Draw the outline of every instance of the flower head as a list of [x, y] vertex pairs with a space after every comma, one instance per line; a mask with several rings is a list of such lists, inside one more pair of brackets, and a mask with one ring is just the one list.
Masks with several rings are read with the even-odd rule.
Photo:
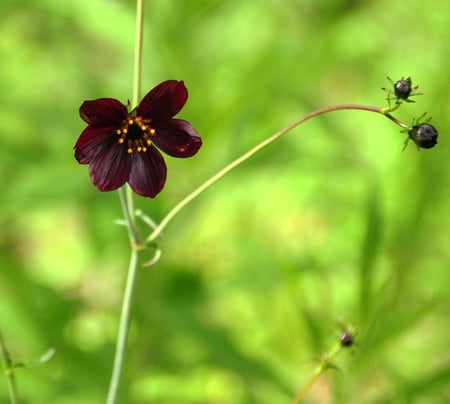
[[129, 113], [126, 106], [116, 99], [106, 98], [83, 102], [80, 108], [80, 116], [88, 125], [81, 134], [74, 147], [75, 157], [80, 164], [89, 164], [91, 180], [100, 191], [109, 191], [117, 189], [128, 182], [133, 191], [140, 195], [153, 198], [161, 191], [166, 181], [167, 169], [163, 158], [158, 149], [174, 157], [190, 157], [196, 154], [202, 144], [200, 136], [189, 122], [173, 118], [182, 108], [186, 102], [188, 93], [183, 81], [168, 80], [155, 87], [145, 96], [137, 107]]

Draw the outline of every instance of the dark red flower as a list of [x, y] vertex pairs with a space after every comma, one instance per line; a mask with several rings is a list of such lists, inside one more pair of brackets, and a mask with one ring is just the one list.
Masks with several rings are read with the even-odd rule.
[[104, 98], [84, 102], [80, 108], [80, 117], [89, 124], [82, 133], [74, 147], [75, 157], [80, 164], [89, 164], [91, 180], [100, 191], [109, 191], [117, 189], [127, 182], [137, 194], [147, 197], [155, 197], [162, 189], [166, 180], [167, 168], [159, 149], [173, 157], [189, 157], [194, 155], [202, 145], [201, 137], [189, 122], [173, 118], [183, 107], [188, 97], [188, 93], [183, 81], [168, 80], [153, 88], [132, 111], [128, 112], [127, 107], [116, 99]]

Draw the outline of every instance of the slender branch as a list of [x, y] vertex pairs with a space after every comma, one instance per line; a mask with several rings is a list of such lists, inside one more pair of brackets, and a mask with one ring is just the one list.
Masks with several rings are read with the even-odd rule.
[[222, 169], [202, 184], [196, 189], [182, 200], [164, 217], [160, 223], [149, 236], [145, 241], [148, 243], [156, 239], [173, 218], [188, 204], [203, 192], [233, 169], [244, 162], [252, 156], [272, 143], [296, 127], [310, 119], [320, 115], [334, 111], [345, 110], [358, 110], [379, 113], [385, 116], [403, 128], [408, 126], [401, 122], [394, 117], [384, 108], [354, 104], [343, 104], [333, 106], [323, 107], [309, 113], [294, 121], [271, 136], [255, 146]]
[[10, 398], [11, 404], [19, 404], [18, 391], [15, 378], [14, 369], [14, 365], [1, 332], [0, 330], [0, 345], [1, 355], [4, 372], [7, 378]]

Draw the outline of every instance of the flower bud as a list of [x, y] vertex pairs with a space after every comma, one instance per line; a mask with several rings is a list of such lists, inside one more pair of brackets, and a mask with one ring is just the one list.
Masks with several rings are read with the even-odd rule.
[[413, 140], [416, 145], [421, 148], [426, 148], [426, 149], [434, 147], [437, 143], [438, 133], [435, 127], [428, 123], [421, 123], [413, 126], [408, 132], [409, 138]]
[[341, 346], [345, 347], [349, 347], [353, 345], [354, 343], [354, 335], [353, 335], [349, 332], [345, 330], [340, 336], [339, 338]]
[[403, 78], [394, 83], [394, 90], [395, 94], [398, 99], [407, 100], [410, 95], [411, 95], [412, 87], [412, 81], [410, 77], [409, 77], [405, 79]]

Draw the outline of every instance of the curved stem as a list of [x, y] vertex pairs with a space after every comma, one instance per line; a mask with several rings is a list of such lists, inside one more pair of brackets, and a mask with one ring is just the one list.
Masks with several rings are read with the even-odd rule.
[[230, 171], [248, 159], [252, 156], [272, 143], [296, 127], [310, 119], [320, 115], [334, 111], [345, 110], [358, 110], [379, 113], [385, 116], [403, 128], [407, 127], [407, 125], [398, 120], [382, 108], [370, 106], [354, 104], [342, 104], [320, 108], [305, 115], [296, 120], [261, 142], [229, 164], [201, 185], [177, 204], [162, 220], [146, 240], [147, 243], [155, 240], [174, 217], [189, 203]]
[[409, 127], [409, 126], [396, 118], [390, 114], [382, 111], [380, 112], [383, 114], [389, 119], [401, 127], [405, 129]]
[[[128, 272], [122, 305], [113, 369], [107, 399], [107, 404], [115, 404], [121, 377], [128, 337], [129, 329], [131, 318], [131, 311], [138, 264], [138, 257], [140, 249], [140, 241], [138, 231], [136, 224], [136, 214], [134, 204], [134, 196], [129, 186], [124, 186], [119, 191], [120, 198], [129, 238], [131, 250]], [[143, 28], [143, 19], [144, 9], [143, 0], [137, 0], [136, 32], [135, 43], [135, 58], [134, 69], [133, 92], [132, 102], [134, 107], [139, 104], [140, 97], [142, 54]]]

